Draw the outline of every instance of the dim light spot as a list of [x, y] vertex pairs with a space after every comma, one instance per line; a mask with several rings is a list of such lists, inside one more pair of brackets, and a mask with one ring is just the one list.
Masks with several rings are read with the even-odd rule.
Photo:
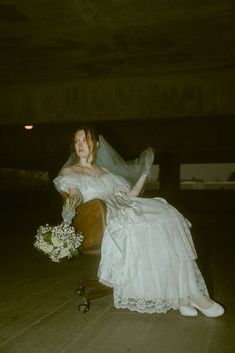
[[24, 128], [27, 130], [32, 130], [33, 129], [33, 125], [24, 125]]

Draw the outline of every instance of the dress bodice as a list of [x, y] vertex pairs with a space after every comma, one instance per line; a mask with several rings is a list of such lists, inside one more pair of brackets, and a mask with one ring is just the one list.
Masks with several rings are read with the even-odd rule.
[[106, 173], [100, 176], [81, 174], [75, 172], [68, 175], [55, 177], [54, 181], [56, 188], [59, 192], [68, 192], [69, 188], [76, 188], [80, 191], [83, 196], [85, 202], [95, 198], [106, 199], [107, 196], [111, 197], [112, 195], [116, 195], [121, 191], [126, 192], [130, 190], [130, 186], [128, 182], [124, 178], [114, 175], [110, 173]]

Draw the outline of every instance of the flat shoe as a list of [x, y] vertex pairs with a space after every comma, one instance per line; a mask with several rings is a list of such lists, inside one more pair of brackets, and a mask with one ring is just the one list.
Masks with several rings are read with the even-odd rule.
[[210, 308], [204, 309], [200, 307], [196, 304], [195, 303], [191, 303], [192, 306], [198, 310], [203, 314], [208, 317], [218, 317], [224, 314], [224, 308], [219, 304], [215, 302], [213, 302], [213, 304]]
[[182, 316], [186, 316], [193, 317], [197, 316], [198, 314], [197, 310], [194, 307], [190, 306], [180, 306], [179, 309], [179, 311]]

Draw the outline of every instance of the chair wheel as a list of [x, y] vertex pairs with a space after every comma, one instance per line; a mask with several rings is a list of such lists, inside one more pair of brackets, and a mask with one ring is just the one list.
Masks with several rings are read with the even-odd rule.
[[76, 288], [75, 291], [75, 295], [79, 296], [83, 296], [85, 293], [85, 288], [83, 287], [78, 287], [80, 288]]
[[87, 313], [89, 310], [89, 305], [87, 304], [80, 304], [79, 307], [79, 311], [83, 313]]

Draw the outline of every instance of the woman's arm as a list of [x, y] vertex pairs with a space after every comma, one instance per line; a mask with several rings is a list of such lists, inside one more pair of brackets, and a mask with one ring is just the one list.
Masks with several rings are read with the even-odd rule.
[[[82, 194], [78, 188], [72, 185], [67, 189], [67, 190], [65, 194], [67, 196], [63, 197], [64, 201], [64, 202], [62, 210], [62, 217], [65, 222], [69, 224], [71, 224], [74, 217], [75, 217], [76, 213], [76, 208], [82, 204], [84, 200]], [[73, 170], [70, 166], [65, 168], [59, 173], [63, 176], [70, 175]]]
[[83, 196], [78, 188], [76, 188], [72, 187], [68, 189], [68, 194], [70, 199], [76, 199], [74, 198], [78, 199], [78, 202], [77, 207], [82, 204], [84, 200], [83, 197]]
[[[83, 197], [80, 191], [77, 187], [72, 186], [70, 187], [69, 187], [67, 192], [68, 196], [70, 199], [75, 198], [79, 199], [79, 205], [83, 203]], [[62, 169], [60, 173], [62, 176], [66, 176], [72, 174], [70, 173], [74, 173], [74, 171], [72, 167], [66, 167]]]
[[143, 187], [145, 182], [148, 175], [146, 174], [141, 175], [140, 177], [132, 189], [128, 192], [127, 193], [128, 196], [139, 196], [140, 193]]
[[145, 182], [148, 176], [152, 165], [154, 161], [154, 150], [150, 147], [142, 153], [143, 165], [143, 173], [138, 180], [134, 186], [127, 194], [129, 196], [139, 196], [140, 193], [143, 188]]
[[65, 222], [70, 225], [72, 222], [72, 221], [76, 214], [76, 210], [78, 206], [80, 206], [83, 202], [83, 197], [80, 191], [76, 188], [69, 188], [67, 193], [68, 197], [66, 198], [62, 208], [62, 212], [61, 214], [64, 221]]

